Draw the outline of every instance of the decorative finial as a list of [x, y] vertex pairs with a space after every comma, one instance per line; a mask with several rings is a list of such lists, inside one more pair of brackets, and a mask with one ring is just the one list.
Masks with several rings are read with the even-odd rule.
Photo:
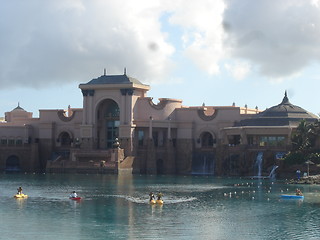
[[287, 90], [285, 90], [285, 95], [281, 103], [282, 104], [290, 104], [289, 100], [287, 96]]
[[126, 66], [124, 69], [124, 75], [126, 75]]
[[106, 74], [106, 68], [104, 68], [104, 77]]

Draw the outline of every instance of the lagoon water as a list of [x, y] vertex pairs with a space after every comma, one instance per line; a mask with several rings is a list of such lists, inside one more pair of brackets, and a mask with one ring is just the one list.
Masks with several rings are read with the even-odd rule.
[[[320, 239], [320, 186], [312, 185], [299, 186], [305, 194], [305, 200], [283, 200], [278, 197], [283, 193], [292, 194], [297, 186], [285, 184], [281, 181], [272, 182], [268, 179], [263, 180], [259, 179], [254, 180], [233, 178], [226, 179], [209, 176], [142, 176], [43, 174], [1, 174], [0, 179], [0, 239], [78, 239], [214, 239], [224, 240], [243, 239]], [[152, 206], [148, 204], [148, 195], [150, 191], [161, 191], [164, 195], [164, 206]], [[23, 186], [23, 192], [28, 195], [29, 199], [14, 199], [13, 196], [19, 186]], [[76, 190], [83, 199], [78, 202], [67, 199], [72, 190]]]

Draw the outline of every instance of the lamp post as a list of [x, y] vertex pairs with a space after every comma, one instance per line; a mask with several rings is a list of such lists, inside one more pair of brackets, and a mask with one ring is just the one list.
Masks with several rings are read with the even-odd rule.
[[314, 164], [315, 163], [310, 160], [308, 160], [304, 163], [307, 164], [307, 176], [309, 176], [309, 166], [310, 164]]

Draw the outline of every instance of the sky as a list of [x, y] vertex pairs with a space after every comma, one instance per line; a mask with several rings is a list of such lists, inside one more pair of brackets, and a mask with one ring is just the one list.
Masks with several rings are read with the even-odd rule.
[[39, 109], [67, 109], [68, 105], [74, 108], [82, 108], [82, 95], [78, 86], [102, 75], [105, 69], [110, 75], [123, 74], [125, 68], [128, 75], [150, 85], [151, 89], [148, 94], [156, 104], [159, 98], [182, 99], [185, 106], [230, 106], [234, 103], [241, 107], [257, 108], [264, 110], [280, 103], [287, 91], [290, 102], [318, 115], [320, 111], [320, 105], [318, 99], [320, 87], [320, 0], [174, 0], [116, 0], [9, 0], [0, 0], [0, 117], [19, 105], [35, 117], [39, 116]]

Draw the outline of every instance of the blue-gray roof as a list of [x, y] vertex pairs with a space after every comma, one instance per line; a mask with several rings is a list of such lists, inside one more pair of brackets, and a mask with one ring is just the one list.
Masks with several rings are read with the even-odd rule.
[[94, 84], [127, 84], [131, 83], [143, 85], [140, 81], [134, 78], [130, 77], [129, 77], [125, 74], [121, 75], [103, 75], [97, 78], [93, 79], [87, 83], [85, 83], [89, 85]]
[[277, 126], [298, 125], [302, 119], [308, 122], [315, 122], [318, 118], [317, 116], [309, 112], [298, 106], [291, 104], [287, 96], [286, 92], [285, 95], [281, 103], [266, 110], [256, 115], [251, 118], [242, 120], [235, 125], [240, 126]]

